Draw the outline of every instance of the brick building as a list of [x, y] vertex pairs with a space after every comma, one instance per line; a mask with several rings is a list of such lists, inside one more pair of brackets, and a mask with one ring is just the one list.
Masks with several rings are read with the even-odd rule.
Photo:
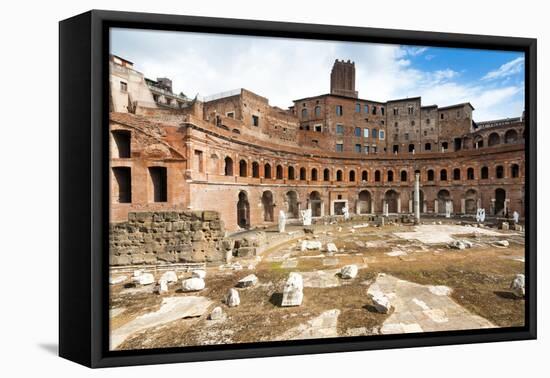
[[277, 223], [279, 210], [284, 210], [289, 219], [299, 218], [299, 209], [311, 208], [315, 218], [331, 215], [341, 215], [344, 205], [357, 214], [381, 213], [386, 202], [390, 213], [412, 213], [414, 174], [420, 172], [421, 212], [429, 214], [445, 213], [445, 202], [451, 201], [454, 214], [475, 214], [477, 208], [484, 207], [492, 216], [504, 216], [517, 210], [523, 217], [525, 184], [524, 117], [476, 123], [472, 118], [474, 107], [469, 103], [443, 107], [423, 105], [419, 97], [380, 102], [361, 98], [355, 88], [355, 67], [353, 62], [335, 61], [330, 77], [331, 93], [295, 100], [288, 110], [270, 106], [268, 99], [243, 88], [200, 99], [173, 94], [170, 79], [148, 80], [127, 61], [113, 56], [111, 60], [111, 221], [125, 221], [129, 212], [149, 210], [218, 210], [228, 231]]

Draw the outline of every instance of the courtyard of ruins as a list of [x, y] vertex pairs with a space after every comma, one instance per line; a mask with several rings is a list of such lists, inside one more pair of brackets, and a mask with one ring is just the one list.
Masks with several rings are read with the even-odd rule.
[[[256, 247], [256, 253], [231, 255], [222, 263], [167, 263], [163, 265], [112, 266], [110, 277], [110, 316], [111, 348], [116, 350], [259, 342], [306, 339], [524, 326], [525, 300], [510, 284], [524, 272], [524, 232], [522, 226], [507, 227], [479, 224], [473, 219], [423, 218], [421, 224], [405, 223], [389, 219], [382, 223], [360, 219], [315, 224], [310, 227], [287, 225], [284, 232], [279, 232], [276, 226], [235, 234], [234, 239], [243, 246], [247, 242]], [[299, 298], [285, 298], [290, 276], [298, 276], [302, 287]]]

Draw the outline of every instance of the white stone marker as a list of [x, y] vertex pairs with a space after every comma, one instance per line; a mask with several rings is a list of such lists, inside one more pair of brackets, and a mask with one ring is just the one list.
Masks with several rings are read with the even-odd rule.
[[519, 298], [523, 298], [525, 295], [525, 278], [524, 274], [517, 274], [510, 286], [515, 296]]
[[331, 253], [335, 253], [338, 252], [338, 249], [335, 244], [331, 242], [332, 243], [327, 243], [326, 248], [327, 252]]
[[239, 305], [240, 303], [240, 298], [239, 294], [237, 290], [233, 288], [231, 288], [228, 293], [226, 297], [226, 304], [230, 307], [235, 307]]
[[344, 216], [344, 220], [348, 221], [350, 218], [349, 208], [346, 206], [342, 208], [343, 216]]
[[281, 233], [285, 232], [286, 224], [286, 213], [282, 210], [279, 211], [278, 226], [278, 232]]
[[516, 211], [513, 212], [513, 217], [514, 223], [518, 224], [517, 223], [519, 222], [519, 218], [520, 216], [518, 212]]
[[168, 292], [168, 281], [162, 279], [159, 281], [159, 285], [158, 290], [159, 294], [165, 293]]
[[311, 209], [307, 209], [305, 210], [301, 210], [301, 214], [303, 222], [303, 226], [311, 226], [312, 224], [312, 211]]
[[445, 204], [445, 216], [446, 218], [450, 218], [451, 217], [452, 207], [452, 202], [450, 201], [446, 201]]
[[285, 284], [283, 291], [283, 296], [281, 306], [285, 307], [288, 306], [297, 306], [301, 305], [303, 298], [303, 279], [300, 274], [295, 272], [291, 272]]
[[221, 307], [219, 306], [218, 306], [214, 308], [210, 314], [209, 317], [210, 320], [219, 320], [223, 318], [223, 311]]

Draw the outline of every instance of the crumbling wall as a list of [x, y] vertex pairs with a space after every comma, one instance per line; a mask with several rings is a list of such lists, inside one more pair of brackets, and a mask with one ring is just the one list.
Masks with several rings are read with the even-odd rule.
[[181, 262], [222, 262], [224, 258], [222, 242], [225, 234], [223, 221], [220, 220], [219, 213], [214, 211], [184, 211], [182, 212], [129, 212], [128, 221], [110, 224], [110, 265], [159, 264]]

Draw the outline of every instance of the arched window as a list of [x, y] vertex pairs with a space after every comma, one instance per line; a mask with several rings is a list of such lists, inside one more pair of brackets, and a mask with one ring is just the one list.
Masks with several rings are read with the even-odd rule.
[[311, 180], [313, 181], [317, 181], [318, 179], [318, 170], [315, 168], [314, 167], [311, 171]]
[[321, 115], [321, 108], [320, 106], [316, 106], [314, 110], [315, 114], [316, 117], [320, 117]]
[[244, 160], [240, 160], [239, 163], [239, 176], [242, 177], [247, 177], [247, 162]]
[[447, 179], [447, 171], [444, 169], [440, 171], [440, 180], [442, 181], [446, 181]]
[[264, 177], [267, 179], [271, 179], [272, 175], [271, 170], [271, 165], [268, 163], [267, 162], [264, 166]]
[[474, 180], [475, 178], [474, 169], [470, 167], [470, 168], [467, 169], [467, 179], [470, 180]]
[[277, 165], [276, 170], [276, 179], [283, 179], [283, 167], [281, 165]]
[[431, 143], [425, 143], [424, 150], [427, 151], [431, 151]]
[[362, 172], [362, 181], [367, 182], [368, 180], [368, 171], [364, 170]]
[[491, 133], [489, 136], [488, 142], [488, 146], [492, 146], [500, 144], [500, 138], [499, 134], [495, 133]]
[[489, 171], [488, 167], [485, 167], [485, 166], [481, 168], [481, 179], [488, 179], [489, 177]]
[[448, 150], [448, 142], [442, 142], [441, 147], [442, 145], [442, 149], [445, 151]]
[[392, 170], [388, 170], [387, 175], [387, 181], [389, 182], [393, 182], [394, 174]]
[[455, 168], [453, 171], [453, 180], [460, 180], [461, 172], [459, 168]]
[[254, 178], [258, 178], [260, 177], [259, 170], [259, 166], [258, 162], [253, 162], [252, 165], [252, 175]]
[[325, 168], [323, 172], [323, 180], [326, 181], [330, 181], [330, 170], [327, 168]]
[[504, 167], [502, 165], [498, 165], [500, 166], [497, 166], [495, 172], [496, 170], [496, 177], [497, 179], [501, 179], [504, 178]]
[[375, 182], [380, 182], [381, 180], [381, 174], [379, 170], [376, 170], [375, 173]]
[[518, 139], [518, 134], [515, 130], [511, 129], [505, 133], [504, 140], [506, 144], [515, 143]]
[[301, 169], [300, 167], [300, 179], [301, 181], [305, 181], [306, 179], [306, 168], [302, 167]]
[[350, 171], [349, 172], [349, 181], [351, 182], [355, 182], [355, 172], [356, 171], [352, 170]]
[[413, 144], [409, 144], [408, 149], [409, 153], [411, 153], [415, 151], [415, 145]]
[[400, 178], [402, 182], [406, 182], [407, 180], [407, 171], [403, 170], [400, 175], [401, 176]]
[[431, 169], [427, 171], [427, 181], [434, 181], [434, 170]]
[[337, 170], [336, 177], [336, 181], [340, 181], [338, 182], [342, 181], [343, 177], [341, 176], [343, 175], [341, 170]]
[[225, 165], [224, 166], [224, 172], [225, 176], [233, 176], [233, 161], [230, 157], [226, 157], [224, 161]]
[[511, 169], [511, 174], [512, 178], [518, 178], [519, 176], [519, 165], [517, 164], [512, 164]]
[[301, 112], [302, 119], [303, 118], [307, 118], [308, 114], [307, 108], [303, 108]]
[[288, 168], [288, 176], [287, 176], [289, 180], [294, 180], [295, 178], [295, 172], [294, 167], [290, 166]]

